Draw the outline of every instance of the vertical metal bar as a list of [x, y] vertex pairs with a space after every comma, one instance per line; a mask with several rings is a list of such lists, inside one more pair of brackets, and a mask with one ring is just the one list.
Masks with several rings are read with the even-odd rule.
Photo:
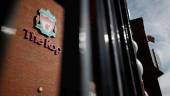
[[110, 0], [105, 1], [107, 2], [106, 6], [108, 7], [108, 13], [109, 23], [108, 21], [110, 30], [111, 45], [113, 49], [110, 50], [113, 50], [114, 61], [115, 61], [113, 66], [115, 66], [116, 73], [117, 79], [117, 85], [118, 83], [117, 87], [119, 88], [117, 88], [119, 92], [118, 91], [119, 96], [124, 96], [124, 94], [127, 94], [125, 90], [126, 88], [124, 87], [126, 86], [122, 84], [124, 83], [122, 79], [123, 79], [124, 75], [123, 72], [123, 68], [121, 68], [123, 64], [122, 59], [123, 61], [121, 54], [122, 54], [120, 48], [119, 43], [118, 45], [119, 41], [120, 38], [119, 37], [118, 31], [119, 33], [117, 26], [116, 19], [117, 19], [115, 14], [116, 14], [113, 2]]
[[67, 0], [65, 1], [64, 2], [64, 9], [65, 13], [64, 22], [64, 35], [63, 48], [63, 52], [61, 70], [61, 80], [60, 95], [58, 96], [81, 96], [80, 92], [81, 88], [80, 76], [81, 76], [80, 58], [79, 47], [79, 31], [80, 15], [80, 1], [78, 0]]
[[103, 0], [96, 0], [96, 5], [97, 21], [98, 34], [99, 50], [99, 59], [100, 65], [99, 63], [100, 68], [101, 78], [100, 77], [101, 82], [102, 92], [97, 92], [97, 95], [100, 96], [115, 96], [114, 94], [112, 73], [111, 66], [110, 54], [109, 47], [109, 38], [107, 30], [106, 20], [104, 7]]
[[[109, 12], [111, 15], [108, 16], [112, 17], [116, 14], [116, 16], [117, 16], [115, 21], [116, 21], [118, 22], [114, 24], [118, 24], [119, 31], [118, 35], [119, 33], [120, 38], [117, 39], [120, 39], [120, 42], [119, 42], [121, 46], [121, 50], [118, 51], [121, 51], [122, 49], [122, 54], [123, 60], [122, 58], [123, 64], [120, 62], [121, 65], [120, 68], [122, 67], [124, 69], [121, 71], [125, 71], [125, 73], [122, 78], [126, 79], [121, 83], [123, 83], [124, 93], [125, 94], [128, 96], [136, 96], [137, 94], [136, 90], [136, 86], [133, 72], [131, 65], [133, 62], [130, 60], [135, 59], [132, 55], [135, 55], [130, 53], [131, 49], [130, 49], [132, 45], [129, 47], [130, 44], [129, 39], [130, 38], [127, 32], [128, 30], [125, 28], [128, 26], [127, 21], [130, 19], [126, 18], [127, 13], [126, 12], [125, 13], [126, 9], [124, 4], [122, 4], [122, 0], [108, 0], [108, 6], [111, 7], [112, 12], [112, 15], [111, 13], [111, 11]], [[113, 20], [111, 18], [110, 20], [111, 24]], [[116, 13], [113, 10], [115, 9], [116, 7]], [[120, 58], [121, 60], [121, 57]]]
[[124, 22], [126, 26], [127, 29], [126, 30], [127, 37], [128, 41], [127, 41], [128, 43], [129, 51], [131, 62], [131, 69], [133, 73], [133, 78], [136, 80], [132, 81], [135, 83], [135, 87], [137, 94], [137, 96], [143, 96], [144, 94], [143, 90], [142, 90], [140, 77], [139, 75], [137, 66], [136, 61], [136, 55], [133, 47], [132, 40], [133, 40], [132, 35], [129, 19], [128, 10], [127, 4], [126, 0], [120, 0], [121, 6], [122, 4], [121, 9], [123, 14], [124, 14], [123, 16]]
[[89, 85], [92, 77], [91, 74], [92, 74], [91, 71], [92, 67], [91, 69], [92, 64], [91, 57], [92, 57], [91, 54], [92, 53], [91, 50], [91, 41], [90, 36], [91, 38], [90, 27], [90, 17], [89, 13], [90, 15], [89, 6], [90, 8], [89, 4], [89, 0], [81, 0], [81, 10], [80, 17], [81, 15], [80, 20], [80, 26], [79, 41], [80, 41], [79, 44], [80, 51], [81, 65], [81, 71], [82, 75], [81, 73], [82, 87], [82, 96], [88, 96], [89, 94]]
[[129, 83], [128, 87], [129, 85], [128, 91], [129, 89], [130, 94], [134, 94], [136, 96], [136, 95], [139, 96], [143, 96], [142, 88], [141, 87], [141, 83], [138, 72], [136, 64], [136, 57], [133, 49], [132, 40], [132, 35], [130, 30], [129, 19], [128, 14], [127, 5], [125, 0], [118, 0], [117, 2], [120, 13], [119, 13], [121, 17], [122, 18], [120, 18], [122, 22], [121, 21], [120, 26], [123, 26], [123, 30], [122, 30], [123, 32], [125, 41], [126, 41], [124, 46], [126, 46], [126, 50], [127, 50], [125, 53], [129, 60], [128, 59], [129, 64], [127, 65], [126, 63], [126, 67], [127, 67], [129, 68], [125, 70], [129, 70], [129, 77], [132, 77], [128, 79], [127, 79]]

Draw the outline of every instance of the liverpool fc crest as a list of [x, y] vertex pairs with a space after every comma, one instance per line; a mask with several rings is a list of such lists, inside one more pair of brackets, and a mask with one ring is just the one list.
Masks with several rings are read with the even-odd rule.
[[46, 10], [42, 8], [39, 10], [39, 15], [36, 16], [36, 23], [35, 27], [39, 29], [41, 33], [48, 37], [55, 37], [56, 35], [56, 29], [57, 31], [56, 24], [56, 19], [54, 15], [52, 15], [52, 13], [48, 10]]

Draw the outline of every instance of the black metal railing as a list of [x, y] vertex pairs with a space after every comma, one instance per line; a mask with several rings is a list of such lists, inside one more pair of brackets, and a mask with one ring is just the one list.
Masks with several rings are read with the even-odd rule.
[[63, 58], [62, 69], [61, 92], [60, 96], [88, 96], [88, 91], [90, 91], [90, 82], [94, 82], [96, 89], [96, 95], [99, 96], [144, 96], [143, 91], [141, 86], [141, 82], [136, 63], [136, 56], [133, 48], [132, 41], [133, 40], [131, 31], [129, 23], [129, 19], [127, 9], [126, 0], [80, 0], [80, 3], [78, 0], [66, 1], [65, 3], [65, 25]]

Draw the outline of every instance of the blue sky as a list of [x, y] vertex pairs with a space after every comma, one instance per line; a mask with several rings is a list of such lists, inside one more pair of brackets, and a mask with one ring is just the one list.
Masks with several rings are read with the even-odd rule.
[[155, 37], [156, 41], [154, 44], [151, 44], [151, 48], [152, 46], [160, 57], [163, 70], [165, 73], [164, 75], [159, 78], [159, 80], [163, 96], [170, 96], [170, 59], [169, 60], [170, 56], [170, 0], [127, 0], [128, 2], [128, 6], [130, 13], [130, 18], [133, 19], [140, 17], [143, 17], [144, 21], [145, 30], [146, 34], [149, 34]]

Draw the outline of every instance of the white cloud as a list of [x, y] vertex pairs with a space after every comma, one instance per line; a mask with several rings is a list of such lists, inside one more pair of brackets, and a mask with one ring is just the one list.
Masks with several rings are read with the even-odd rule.
[[163, 94], [163, 96], [169, 96], [170, 92], [170, 87], [169, 89], [170, 83], [169, 84], [170, 76], [170, 72], [167, 73], [159, 78], [159, 82], [161, 82], [160, 87], [161, 87], [161, 91]]

